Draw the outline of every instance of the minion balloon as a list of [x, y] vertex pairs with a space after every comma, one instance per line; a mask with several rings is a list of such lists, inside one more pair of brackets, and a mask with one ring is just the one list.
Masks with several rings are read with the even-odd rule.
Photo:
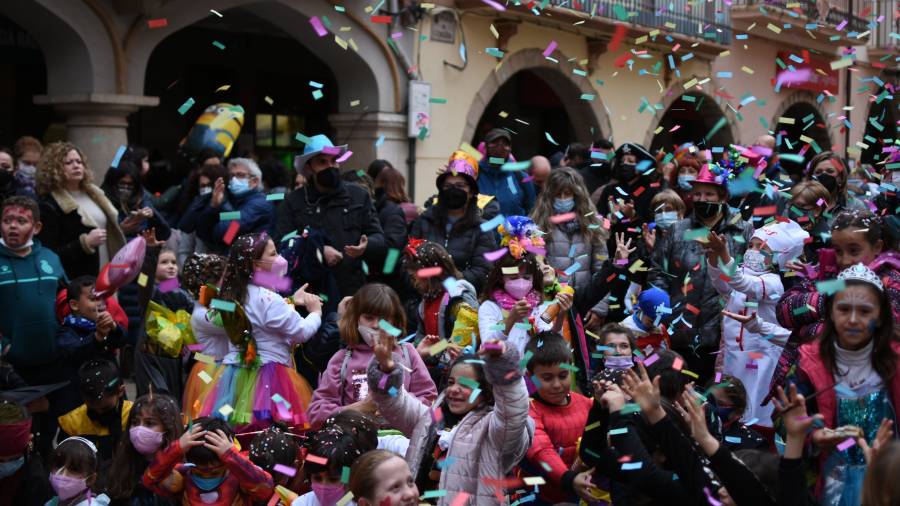
[[190, 155], [195, 155], [204, 149], [211, 149], [223, 157], [227, 157], [240, 133], [244, 119], [244, 109], [239, 105], [234, 105], [227, 103], [218, 103], [209, 106], [200, 116], [188, 134], [182, 141], [180, 145], [182, 150]]

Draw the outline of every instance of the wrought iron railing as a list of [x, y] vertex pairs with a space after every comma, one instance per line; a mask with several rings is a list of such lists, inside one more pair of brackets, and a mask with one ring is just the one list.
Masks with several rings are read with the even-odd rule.
[[897, 48], [900, 44], [900, 20], [894, 18], [894, 11], [900, 6], [896, 0], [877, 0], [874, 11], [870, 17], [873, 19], [869, 22], [868, 28], [872, 33], [869, 38], [869, 46], [883, 48]]
[[670, 30], [674, 32], [700, 39], [725, 45], [729, 43], [732, 34], [730, 16], [725, 0], [716, 0], [712, 2], [701, 2], [681, 0], [550, 0], [549, 4], [612, 19], [622, 20], [652, 29]]
[[[806, 0], [733, 0], [732, 6], [751, 6], [759, 9], [764, 12], [768, 9], [781, 9], [789, 12], [787, 22], [789, 22], [791, 16], [796, 17], [796, 25], [802, 25], [813, 23], [828, 25], [833, 27], [842, 26], [842, 31], [852, 37], [856, 34], [865, 32], [868, 28], [868, 22], [861, 15], [867, 8], [871, 10], [872, 2], [860, 0], [830, 0], [826, 1]], [[827, 14], [819, 10], [827, 7]], [[876, 3], [885, 1], [880, 0]]]

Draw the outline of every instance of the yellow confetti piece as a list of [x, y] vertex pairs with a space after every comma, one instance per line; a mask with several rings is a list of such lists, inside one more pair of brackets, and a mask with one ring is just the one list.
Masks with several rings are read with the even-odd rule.
[[216, 89], [216, 92], [225, 91], [229, 90], [231, 86], [230, 84], [225, 84]]
[[697, 79], [695, 78], [693, 78], [687, 82], [683, 85], [684, 89], [688, 89], [697, 84]]
[[767, 29], [777, 34], [780, 34], [782, 30], [777, 26], [771, 23], [767, 24]]
[[197, 375], [205, 384], [209, 384], [213, 379], [206, 371], [201, 370]]
[[754, 27], [755, 29], [756, 23], [757, 22], [754, 22], [748, 27], [746, 31], [748, 31], [748, 32], [753, 30]]
[[510, 115], [505, 111], [501, 111], [497, 114], [502, 118], [506, 118]]
[[644, 35], [646, 36], [642, 36], [635, 39], [635, 45], [639, 45], [647, 41], [648, 40], [648, 36]]
[[347, 32], [351, 31], [352, 27], [348, 26], [341, 26], [339, 29], [340, 32]]
[[205, 363], [208, 364], [215, 364], [215, 358], [209, 355], [207, 355], [200, 353], [195, 353], [194, 358], [199, 362]]
[[346, 50], [348, 46], [348, 44], [345, 40], [340, 37], [336, 35], [335, 36], [335, 41], [342, 49]]
[[838, 60], [830, 62], [830, 69], [835, 70], [842, 68], [850, 66], [853, 62], [853, 60], [849, 58], [843, 58]]
[[460, 145], [460, 149], [470, 155], [478, 161], [479, 161], [484, 157], [481, 153], [467, 142], [464, 142]]
[[655, 30], [651, 30], [648, 35], [652, 38], [658, 36], [660, 32], [660, 30], [658, 29], [653, 29]]
[[742, 66], [741, 69], [743, 71], [746, 73], [751, 75], [754, 74], [754, 70], [746, 66]]
[[519, 271], [518, 267], [503, 267], [502, 270], [502, 274], [507, 275], [507, 274], [511, 275], [515, 275], [519, 273]]
[[353, 498], [354, 497], [352, 492], [347, 492], [336, 504], [336, 506], [346, 506]]
[[435, 5], [434, 3], [423, 3], [421, 4], [420, 4], [423, 9], [432, 9], [436, 6]]
[[719, 55], [719, 57], [725, 57], [730, 56], [730, 50], [724, 50], [726, 51], [722, 51]]
[[778, 119], [778, 123], [788, 124], [791, 125], [795, 124], [795, 119], [790, 117], [779, 117]]
[[232, 412], [233, 414], [234, 410], [230, 405], [227, 404], [223, 406], [217, 411], [220, 413], [225, 417], [228, 417]]
[[677, 25], [675, 23], [671, 22], [667, 22], [663, 25], [667, 28], [671, 30], [675, 30], [677, 27]]
[[800, 138], [801, 141], [805, 143], [809, 143], [813, 142], [813, 139], [812, 138], [805, 135], [801, 135]]
[[351, 48], [352, 49], [356, 52], [360, 51], [356, 43], [353, 38], [350, 38], [349, 40], [349, 44]]
[[271, 105], [275, 102], [274, 101], [271, 97], [267, 96], [265, 96], [264, 99], [269, 105]]
[[140, 273], [137, 280], [137, 284], [141, 287], [146, 287], [148, 280], [148, 276], [144, 273]]
[[359, 105], [360, 104], [360, 100], [354, 100], [350, 102], [350, 106], [353, 107], [355, 107]]
[[656, 135], [660, 133], [664, 128], [661, 126], [660, 126], [654, 131], [654, 135]]
[[544, 485], [546, 482], [544, 478], [539, 476], [535, 476], [533, 477], [524, 477], [523, 480], [524, 484], [529, 486]]
[[597, 422], [592, 423], [585, 426], [584, 431], [589, 431], [597, 428], [601, 426], [601, 422], [597, 420]]
[[686, 369], [682, 369], [680, 372], [691, 377], [696, 378], [694, 379], [699, 379], [699, 376], [695, 373]]
[[432, 356], [436, 356], [447, 348], [451, 344], [446, 339], [442, 339], [442, 340], [436, 343], [429, 348], [429, 354]]
[[628, 269], [633, 275], [635, 273], [642, 268], [643, 262], [641, 259], [637, 259]]
[[496, 39], [499, 39], [499, 34], [493, 24], [490, 25], [490, 30], [493, 35]]

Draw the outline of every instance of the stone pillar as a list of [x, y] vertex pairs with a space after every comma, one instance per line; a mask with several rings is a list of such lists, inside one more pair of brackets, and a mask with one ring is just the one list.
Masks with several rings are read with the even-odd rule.
[[[407, 164], [409, 153], [409, 143], [407, 135], [407, 119], [405, 115], [385, 112], [372, 112], [364, 115], [353, 113], [337, 113], [328, 116], [329, 122], [336, 132], [333, 141], [337, 144], [348, 144], [348, 149], [354, 153], [342, 166], [346, 167], [365, 170], [373, 159], [386, 159], [409, 179], [409, 168]], [[384, 139], [377, 147], [376, 144], [382, 135]]]
[[127, 133], [128, 115], [143, 107], [156, 106], [159, 102], [158, 97], [108, 94], [87, 93], [68, 95], [42, 95], [34, 97], [34, 104], [52, 105], [54, 109], [64, 116], [67, 129], [67, 140], [79, 147], [85, 155], [92, 170], [95, 184], [100, 184], [114, 157], [120, 146], [128, 144]]

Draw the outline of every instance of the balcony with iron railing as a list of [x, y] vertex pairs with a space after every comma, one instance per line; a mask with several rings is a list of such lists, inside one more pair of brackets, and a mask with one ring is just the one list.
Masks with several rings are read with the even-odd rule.
[[787, 43], [804, 47], [808, 44], [817, 49], [831, 50], [839, 46], [866, 44], [872, 34], [866, 17], [871, 15], [873, 2], [858, 0], [733, 0], [731, 7], [731, 16], [735, 31], [748, 29], [755, 24], [757, 28], [753, 31], [756, 35], [782, 43]]
[[875, 5], [875, 11], [871, 15], [867, 29], [872, 32], [869, 38], [868, 51], [869, 61], [888, 65], [894, 63], [891, 58], [900, 55], [900, 20], [896, 19], [894, 14], [900, 3], [896, 0], [878, 0]]

